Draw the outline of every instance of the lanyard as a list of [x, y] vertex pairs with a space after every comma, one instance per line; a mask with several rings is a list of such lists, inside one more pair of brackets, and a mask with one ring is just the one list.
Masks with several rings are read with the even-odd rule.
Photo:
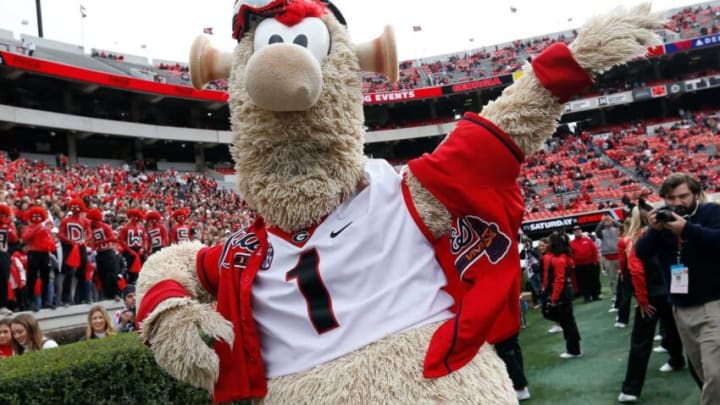
[[676, 258], [676, 263], [679, 264], [681, 263], [681, 257], [683, 246], [683, 241], [681, 237], [678, 237], [678, 244]]

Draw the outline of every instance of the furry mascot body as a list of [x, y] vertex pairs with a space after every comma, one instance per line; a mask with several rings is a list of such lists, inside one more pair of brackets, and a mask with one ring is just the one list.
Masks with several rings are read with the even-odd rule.
[[[532, 153], [553, 133], [566, 100], [591, 85], [591, 76], [644, 54], [647, 47], [658, 42], [651, 29], [659, 25], [646, 4], [630, 11], [619, 10], [589, 22], [570, 46], [555, 45], [525, 66], [524, 75], [478, 115], [468, 113], [437, 151], [410, 162], [404, 173], [397, 175], [387, 163], [367, 160], [363, 155], [363, 118], [360, 70], [397, 71], [384, 56], [394, 54], [377, 47], [353, 47], [338, 10], [326, 0], [285, 1], [276, 0], [258, 9], [236, 2], [235, 33], [239, 43], [232, 55], [220, 55], [201, 40], [190, 58], [194, 85], [229, 75], [231, 123], [234, 136], [231, 151], [235, 160], [240, 192], [261, 217], [251, 226], [231, 236], [223, 246], [208, 247], [193, 242], [167, 248], [148, 258], [138, 281], [139, 317], [143, 339], [153, 348], [157, 362], [173, 376], [213, 392], [215, 403], [247, 398], [271, 404], [409, 403], [504, 404], [517, 402], [504, 365], [489, 345], [518, 333], [519, 260], [515, 238], [521, 220], [523, 203], [516, 181], [523, 155]], [[214, 352], [205, 344], [200, 332], [215, 339]]]

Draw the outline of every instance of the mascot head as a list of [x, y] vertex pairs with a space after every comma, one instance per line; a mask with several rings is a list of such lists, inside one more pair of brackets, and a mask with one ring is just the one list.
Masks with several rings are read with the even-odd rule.
[[34, 224], [38, 224], [43, 222], [47, 219], [48, 215], [46, 210], [42, 207], [38, 206], [34, 206], [29, 209], [27, 213], [27, 217], [30, 222]]
[[9, 224], [11, 221], [12, 210], [11, 209], [8, 205], [4, 203], [0, 203], [0, 224]]
[[86, 214], [86, 218], [90, 220], [93, 224], [96, 224], [103, 221], [103, 216], [102, 212], [98, 209], [94, 208], [95, 209], [90, 209]]
[[86, 210], [85, 204], [84, 204], [83, 200], [79, 198], [76, 198], [71, 200], [68, 204], [68, 209], [72, 212], [74, 216], [78, 216], [81, 212], [85, 212]]
[[352, 43], [339, 10], [328, 0], [238, 0], [235, 4], [233, 19], [233, 36], [239, 42], [233, 54], [224, 54], [212, 48], [205, 36], [196, 39], [190, 54], [191, 77], [194, 85], [199, 88], [209, 80], [229, 78], [229, 102], [233, 140], [231, 151], [236, 164], [239, 191], [250, 206], [258, 211], [268, 223], [287, 231], [294, 231], [310, 226], [319, 221], [355, 192], [364, 181], [363, 126], [364, 121], [361, 71], [372, 71], [384, 74], [394, 81], [398, 73], [396, 50], [393, 32], [388, 26], [382, 36], [366, 44], [356, 46]]
[[144, 216], [143, 212], [137, 209], [129, 209], [126, 214], [126, 215], [128, 219], [132, 224], [136, 224], [141, 221], [143, 220]]

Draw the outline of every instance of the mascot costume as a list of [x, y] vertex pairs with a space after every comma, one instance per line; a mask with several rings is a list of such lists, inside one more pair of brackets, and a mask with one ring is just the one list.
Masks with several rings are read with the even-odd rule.
[[151, 347], [158, 363], [173, 376], [210, 391], [216, 403], [245, 399], [271, 404], [506, 404], [518, 401], [504, 366], [490, 345], [516, 334], [519, 328], [520, 269], [516, 237], [523, 213], [523, 199], [516, 181], [524, 157], [539, 148], [554, 132], [565, 102], [591, 86], [594, 75], [646, 54], [647, 47], [661, 43], [652, 30], [660, 25], [647, 4], [628, 10], [620, 9], [589, 21], [571, 44], [553, 44], [523, 68], [523, 75], [496, 100], [486, 104], [481, 114], [467, 113], [436, 151], [412, 160], [399, 175], [386, 161], [367, 159], [363, 154], [364, 121], [361, 71], [376, 71], [395, 79], [398, 71], [392, 30], [366, 45], [353, 46], [340, 11], [328, 0], [238, 0], [234, 6], [233, 27], [238, 44], [232, 54], [222, 54], [200, 37], [191, 50], [191, 77], [196, 88], [214, 79], [228, 78], [233, 154], [240, 194], [259, 215], [254, 223], [230, 236], [222, 246], [206, 247], [195, 241], [166, 248], [148, 258], [138, 280], [139, 314], [142, 339]]

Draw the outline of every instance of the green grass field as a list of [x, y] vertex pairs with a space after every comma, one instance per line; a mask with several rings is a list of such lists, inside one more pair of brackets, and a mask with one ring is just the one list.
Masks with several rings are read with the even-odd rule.
[[[527, 319], [527, 327], [520, 332], [520, 339], [531, 396], [524, 404], [616, 404], [626, 370], [634, 311], [631, 311], [630, 323], [626, 329], [613, 328], [616, 313], [607, 313], [610, 304], [608, 291], [604, 291], [606, 299], [584, 305], [581, 300], [576, 300], [575, 314], [582, 339], [581, 346], [585, 356], [578, 359], [566, 360], [560, 359], [559, 355], [566, 348], [561, 334], [547, 334], [552, 323], [542, 318], [538, 310], [529, 309]], [[667, 353], [652, 353], [643, 391], [638, 403], [649, 404], [695, 405], [699, 403], [700, 393], [687, 369], [678, 372], [662, 373], [657, 370], [668, 360]]]

